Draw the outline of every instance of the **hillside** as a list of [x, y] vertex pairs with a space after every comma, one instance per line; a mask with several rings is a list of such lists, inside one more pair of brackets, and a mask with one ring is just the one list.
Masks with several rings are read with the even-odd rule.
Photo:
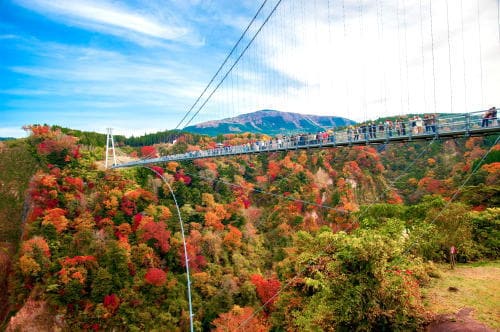
[[27, 211], [27, 206], [25, 201], [27, 188], [31, 177], [39, 166], [31, 151], [30, 147], [25, 140], [14, 140], [16, 141], [0, 142], [0, 249], [0, 326], [8, 308], [8, 300], [6, 291], [8, 275], [11, 264], [11, 257], [16, 253], [21, 237], [23, 216]]
[[292, 133], [300, 132], [302, 133], [322, 131], [328, 128], [343, 126], [355, 123], [354, 121], [345, 118], [333, 116], [327, 116], [309, 115], [271, 110], [261, 110], [256, 112], [241, 115], [231, 118], [206, 122], [184, 128], [183, 130], [188, 132], [212, 136], [216, 136], [220, 134], [243, 133], [258, 133], [270, 135], [275, 135], [285, 133], [283, 132]]
[[[481, 165], [480, 160], [493, 144], [492, 138], [465, 138], [454, 141], [387, 146], [381, 153], [369, 146], [252, 155], [156, 165], [153, 169], [163, 176], [174, 192], [184, 224], [192, 282], [194, 319], [196, 330], [232, 331], [238, 328], [251, 331], [288, 330], [417, 330], [428, 320], [419, 290], [438, 274], [430, 261], [445, 262], [450, 245], [457, 246], [460, 261], [498, 258], [499, 161], [497, 145]], [[31, 178], [28, 194], [30, 204], [22, 239], [12, 272], [8, 289], [12, 318], [9, 328], [14, 330], [28, 321], [53, 329], [74, 330], [111, 330], [125, 327], [131, 330], [187, 330], [189, 326], [184, 250], [176, 206], [168, 188], [153, 172], [144, 168], [102, 171], [95, 164], [102, 156], [102, 149], [82, 149], [75, 138], [53, 128], [35, 125], [27, 142], [44, 167]], [[216, 146], [213, 139], [184, 133], [175, 144], [142, 147], [133, 152], [139, 156], [176, 152]], [[243, 144], [255, 136], [230, 134], [223, 137], [226, 144]], [[470, 176], [466, 191], [450, 202], [457, 188]]]

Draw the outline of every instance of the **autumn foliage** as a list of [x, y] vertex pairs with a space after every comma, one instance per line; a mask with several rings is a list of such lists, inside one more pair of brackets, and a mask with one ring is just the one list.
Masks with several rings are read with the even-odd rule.
[[165, 284], [166, 280], [166, 274], [163, 270], [156, 268], [149, 268], [146, 273], [145, 276], [145, 282], [154, 286], [161, 286]]
[[154, 246], [158, 248], [163, 252], [167, 252], [170, 248], [169, 241], [170, 235], [170, 231], [166, 230], [166, 225], [162, 222], [149, 221], [140, 226], [139, 230], [141, 234], [141, 239], [146, 242], [150, 240], [154, 240]]
[[281, 287], [281, 283], [277, 279], [273, 277], [268, 279], [263, 278], [260, 274], [255, 274], [251, 276], [251, 282], [255, 285], [257, 294], [262, 304], [266, 306], [266, 311], [272, 311], [274, 304], [278, 298], [279, 292]]
[[242, 330], [250, 332], [264, 332], [269, 331], [270, 328], [268, 324], [266, 324], [264, 320], [254, 313], [253, 309], [249, 307], [242, 308], [236, 305], [235, 305], [230, 312], [220, 314], [218, 318], [217, 318], [212, 322], [215, 327], [213, 331], [218, 332], [226, 332], [233, 331]]
[[[497, 159], [479, 160], [487, 150], [482, 139], [472, 138], [463, 144], [435, 142], [452, 153], [446, 154], [416, 144], [395, 150], [388, 146], [373, 148], [369, 146], [323, 149], [316, 151], [290, 151], [226, 158], [198, 159], [191, 162], [173, 162], [151, 167], [172, 186], [182, 221], [170, 192], [152, 172], [145, 170], [101, 170], [102, 148], [78, 147], [78, 140], [47, 126], [33, 126], [30, 141], [32, 151], [42, 162], [42, 169], [34, 174], [28, 189], [28, 211], [16, 260], [13, 264], [10, 291], [12, 305], [22, 304], [33, 294], [45, 298], [69, 330], [119, 330], [125, 326], [131, 330], [187, 330], [189, 322], [186, 288], [186, 260], [189, 264], [196, 329], [222, 331], [298, 331], [347, 329], [374, 330], [418, 330], [422, 316], [418, 289], [428, 278], [423, 258], [441, 261], [447, 257], [444, 251], [452, 241], [464, 259], [498, 256], [494, 233], [498, 201], [494, 185], [498, 182], [500, 166]], [[140, 148], [140, 156], [152, 156], [185, 150], [192, 151], [217, 145], [210, 137], [181, 134], [177, 142]], [[251, 134], [232, 134], [221, 138], [222, 144], [252, 144], [268, 137]], [[451, 195], [474, 167], [478, 169], [463, 192], [451, 201]], [[475, 202], [472, 210], [456, 200]], [[400, 254], [406, 250], [416, 259]], [[407, 168], [409, 159], [416, 165]]]
[[142, 148], [141, 146], [140, 153], [141, 157], [146, 158], [157, 158], [158, 156], [158, 154], [156, 148], [153, 146], [143, 146]]

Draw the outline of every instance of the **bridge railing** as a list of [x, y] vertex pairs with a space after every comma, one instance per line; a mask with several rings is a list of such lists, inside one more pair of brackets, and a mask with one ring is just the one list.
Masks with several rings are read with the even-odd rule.
[[496, 116], [486, 117], [489, 111], [482, 111], [478, 112], [467, 113], [456, 115], [448, 115], [442, 116], [438, 118], [438, 126], [440, 132], [460, 132], [465, 131], [467, 132], [482, 129], [480, 128], [498, 127], [498, 121]]
[[311, 147], [311, 148], [364, 143], [381, 143], [398, 139], [406, 139], [410, 140], [416, 137], [435, 137], [445, 134], [468, 134], [480, 131], [491, 130], [496, 131], [499, 125], [496, 115], [485, 111], [471, 113], [443, 115], [438, 117], [428, 116], [423, 118], [414, 117], [406, 121], [402, 121], [364, 124], [356, 126], [350, 126], [341, 130], [330, 129], [322, 132], [287, 136], [280, 136], [267, 140], [253, 141], [243, 145], [221, 147], [213, 149], [193, 151], [174, 155], [169, 155], [158, 158], [128, 163], [128, 166], [159, 162], [184, 160], [250, 153], [280, 151]]

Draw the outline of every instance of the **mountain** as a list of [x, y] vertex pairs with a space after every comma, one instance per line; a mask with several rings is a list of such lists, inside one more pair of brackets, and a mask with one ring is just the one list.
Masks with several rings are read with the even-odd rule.
[[327, 128], [343, 126], [354, 123], [354, 121], [342, 117], [330, 116], [306, 115], [302, 114], [272, 110], [261, 110], [256, 112], [240, 115], [232, 118], [210, 121], [191, 126], [185, 127], [184, 130], [193, 133], [215, 136], [219, 134], [238, 133], [250, 132], [253, 133], [261, 133], [270, 135], [274, 135], [285, 132], [289, 133], [294, 132], [316, 132]]
[[0, 137], [0, 141], [4, 141], [13, 140], [16, 138], [10, 137]]

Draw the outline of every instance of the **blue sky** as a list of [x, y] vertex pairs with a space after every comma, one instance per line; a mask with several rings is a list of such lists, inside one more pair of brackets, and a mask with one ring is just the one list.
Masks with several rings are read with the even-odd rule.
[[[284, 0], [257, 39], [193, 123], [269, 108], [312, 114], [327, 114], [347, 117], [360, 121], [384, 115], [428, 111], [457, 112], [481, 110], [500, 103], [500, 37], [497, 0], [419, 0]], [[103, 132], [110, 126], [118, 133], [129, 136], [173, 128], [197, 98], [261, 4], [258, 0], [152, 0], [132, 1], [86, 0], [2, 0], [0, 7], [0, 136], [23, 136], [22, 125], [33, 123], [45, 123]], [[271, 1], [249, 32], [254, 33], [276, 1]], [[225, 71], [243, 48], [239, 47], [226, 66]]]
[[0, 136], [23, 136], [21, 126], [30, 123], [46, 123], [100, 131], [110, 126], [125, 134], [137, 134], [174, 127], [216, 70], [258, 7], [256, 1], [233, 1], [229, 0], [205, 1], [120, 1], [7, 0], [0, 3]]

